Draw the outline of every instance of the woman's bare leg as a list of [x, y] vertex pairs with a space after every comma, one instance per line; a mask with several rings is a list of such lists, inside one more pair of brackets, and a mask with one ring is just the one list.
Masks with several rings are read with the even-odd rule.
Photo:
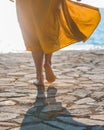
[[34, 61], [36, 69], [37, 79], [38, 80], [34, 81], [34, 84], [38, 85], [36, 86], [42, 85], [40, 86], [44, 86], [44, 82], [43, 73], [43, 60], [44, 54], [42, 50], [37, 50], [39, 51], [32, 52], [32, 54]]
[[48, 54], [45, 54], [45, 65], [51, 65], [52, 53]]
[[55, 77], [53, 70], [52, 72], [51, 63], [52, 54], [45, 54], [45, 58], [44, 69], [45, 67], [46, 80], [49, 82], [54, 82], [56, 78], [56, 75]]

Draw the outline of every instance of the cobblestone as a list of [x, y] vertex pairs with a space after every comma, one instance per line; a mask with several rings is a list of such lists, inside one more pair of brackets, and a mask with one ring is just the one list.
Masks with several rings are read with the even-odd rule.
[[54, 83], [50, 84], [45, 81], [45, 92], [38, 90], [36, 86], [31, 83], [35, 80], [36, 76], [36, 72], [31, 54], [29, 53], [18, 53], [0, 54], [0, 130], [104, 130], [104, 71], [104, 50], [101, 51], [62, 51], [56, 52], [53, 56], [53, 69], [56, 75], [57, 75], [57, 79]]

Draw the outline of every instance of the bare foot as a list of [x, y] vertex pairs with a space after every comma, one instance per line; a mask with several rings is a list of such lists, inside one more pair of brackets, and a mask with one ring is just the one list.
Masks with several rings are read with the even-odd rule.
[[33, 83], [34, 85], [39, 86], [44, 86], [44, 83], [39, 81], [38, 79], [36, 80], [34, 80]]
[[45, 92], [45, 88], [44, 84], [39, 82], [39, 80], [35, 80], [33, 83], [37, 88], [38, 92], [41, 93]]
[[36, 80], [33, 81], [33, 84], [37, 86], [44, 86], [44, 76], [42, 74], [41, 76], [37, 76]]
[[53, 72], [50, 64], [45, 64], [44, 66], [45, 70], [46, 80], [51, 83], [55, 81], [56, 79], [56, 77]]

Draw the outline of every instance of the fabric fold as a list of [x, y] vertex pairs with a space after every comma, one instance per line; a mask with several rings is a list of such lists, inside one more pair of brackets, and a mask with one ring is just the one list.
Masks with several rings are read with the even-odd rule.
[[71, 0], [43, 0], [45, 1], [37, 0], [17, 0], [16, 3], [18, 20], [20, 25], [24, 40], [26, 47], [28, 51], [35, 51], [41, 49], [46, 53], [51, 53], [60, 49], [76, 42], [82, 41], [86, 41], [91, 35], [93, 33], [97, 26], [100, 21], [100, 15], [99, 10], [98, 8], [70, 1]]

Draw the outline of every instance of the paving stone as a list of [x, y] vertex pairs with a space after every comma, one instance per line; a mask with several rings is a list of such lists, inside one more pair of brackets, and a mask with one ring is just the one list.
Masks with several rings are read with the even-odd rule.
[[[67, 75], [70, 81], [73, 80], [75, 79], [73, 78], [79, 78], [79, 72], [78, 74], [76, 69], [76, 74], [75, 72], [74, 74], [75, 70], [71, 70], [70, 72], [69, 68], [65, 70], [67, 71], [66, 72], [64, 71], [60, 74], [65, 76], [63, 76], [63, 81], [65, 82], [68, 82], [68, 80], [66, 80]], [[67, 66], [68, 68], [68, 65]], [[65, 78], [64, 78], [64, 77], [65, 77]], [[64, 80], [65, 79], [65, 81]]]
[[32, 88], [32, 90], [29, 88], [25, 88], [27, 87], [23, 88], [23, 86], [21, 87], [14, 87], [14, 86], [10, 88], [5, 88], [4, 92], [11, 92], [11, 91], [15, 93], [24, 94], [26, 93], [27, 95], [27, 93], [32, 94], [30, 93], [37, 94], [35, 89], [34, 91]]
[[35, 100], [33, 99], [35, 98], [29, 97], [20, 97], [16, 98], [13, 98], [11, 99], [17, 102], [22, 105], [25, 104], [29, 105], [27, 104], [33, 104]]
[[77, 90], [72, 93], [72, 94], [83, 98], [92, 93], [90, 92], [92, 91], [86, 90], [80, 89], [82, 90]]
[[57, 104], [50, 104], [44, 107], [41, 112], [45, 112], [56, 111], [62, 111], [64, 109], [60, 106], [63, 106], [59, 103], [55, 103]]
[[41, 121], [42, 120], [38, 118], [33, 115], [27, 115], [22, 118], [18, 118], [13, 120], [18, 123], [23, 125], [30, 124], [30, 123], [33, 124], [40, 123]]
[[15, 81], [15, 78], [0, 78], [0, 84], [8, 84]]
[[19, 124], [22, 124], [24, 117], [25, 116], [20, 116], [22, 117], [19, 117], [12, 120]]
[[16, 105], [12, 106], [6, 106], [0, 107], [0, 112], [5, 113], [11, 113], [16, 114], [14, 113], [21, 114], [25, 114], [27, 111], [29, 107], [30, 106], [19, 106]]
[[104, 130], [104, 127], [100, 128], [102, 127], [93, 127], [92, 130]]
[[87, 91], [88, 90], [89, 90], [93, 92], [96, 91], [100, 91], [98, 90], [103, 88], [103, 85], [101, 84], [96, 84], [92, 83], [94, 84], [84, 84], [79, 86], [81, 87], [85, 87]]
[[95, 100], [89, 97], [87, 98], [81, 99], [75, 102], [77, 104], [94, 104]]
[[41, 130], [61, 130], [59, 129], [54, 127], [54, 128], [45, 124], [40, 123], [38, 124], [34, 124], [21, 127], [20, 130], [38, 130], [36, 129]]
[[26, 83], [22, 82], [15, 82], [14, 85], [18, 87], [28, 86], [28, 83], [24, 82]]
[[9, 73], [6, 75], [11, 76], [23, 76], [27, 74], [26, 72], [15, 72], [13, 73]]
[[[0, 83], [0, 88], [2, 86], [3, 89], [2, 90], [5, 90], [5, 88], [12, 87], [14, 86], [14, 82], [10, 82], [12, 83], [7, 84], [9, 83], [2, 83], [4, 84]], [[4, 91], [0, 91], [2, 92]]]
[[[104, 121], [104, 115], [91, 115], [90, 118], [93, 119], [97, 120]], [[104, 123], [103, 124], [104, 126]]]
[[87, 86], [90, 85], [91, 86], [94, 82], [91, 80], [87, 80], [89, 81], [80, 81], [79, 85], [80, 83], [82, 85], [87, 84]]
[[61, 122], [55, 121], [45, 121], [45, 123], [46, 123], [53, 126], [54, 127], [58, 127], [59, 129], [68, 130], [85, 130], [85, 127], [81, 127], [75, 126], [69, 124], [65, 124]]
[[98, 83], [96, 82], [100, 83], [101, 81], [101, 84], [104, 79], [104, 76], [98, 75], [100, 76], [96, 75], [92, 75], [92, 77], [90, 74], [89, 79], [91, 79], [93, 82]]
[[94, 120], [86, 118], [73, 118], [73, 120], [75, 120], [77, 122], [81, 122], [81, 123], [86, 125], [87, 126], [96, 126], [94, 125], [98, 126], [96, 125], [100, 126], [104, 125], [104, 121]]
[[36, 74], [30, 73], [32, 74], [27, 74], [23, 77], [25, 78], [29, 78], [29, 79], [37, 77], [36, 76]]
[[7, 100], [5, 99], [7, 98], [0, 98], [0, 102], [3, 101]]
[[99, 68], [97, 69], [97, 68], [90, 71], [87, 72], [87, 73], [92, 75], [93, 74], [97, 75], [100, 74], [104, 76], [103, 71], [104, 70]]
[[91, 67], [83, 66], [75, 68], [82, 71], [86, 71], [85, 72], [91, 69]]
[[23, 120], [22, 123], [22, 127], [24, 124], [24, 126], [28, 124], [34, 124], [42, 122], [40, 121], [42, 120], [32, 115], [26, 115]]
[[95, 87], [103, 87], [104, 85], [103, 81], [100, 83], [93, 83], [92, 85], [93, 89]]
[[[36, 91], [35, 93], [29, 93], [26, 96], [28, 95], [28, 97], [34, 98], [34, 100], [39, 97], [38, 96], [40, 96], [40, 95], [37, 95]], [[41, 96], [43, 96], [41, 95]]]
[[86, 81], [86, 83], [89, 79], [86, 77], [81, 77], [81, 76], [77, 79], [80, 80], [82, 83], [82, 81]]
[[[36, 71], [34, 67], [34, 63], [32, 57], [30, 53], [10, 54], [0, 54], [0, 113], [0, 130], [104, 130], [104, 104], [103, 100], [104, 96], [103, 92], [104, 88], [104, 51], [98, 51], [60, 51], [54, 54], [53, 63], [53, 69], [56, 74], [58, 78], [55, 83], [51, 84], [51, 85], [45, 81], [46, 87], [44, 95], [36, 92], [38, 92], [36, 86], [33, 85], [33, 81], [36, 77]], [[57, 89], [57, 93], [52, 92], [47, 94], [47, 91], [50, 87], [54, 87]], [[61, 57], [59, 62], [59, 57]]]
[[[63, 94], [64, 98], [61, 96], [56, 97], [56, 101], [61, 102], [62, 102], [62, 107], [64, 103], [65, 104], [68, 104], [72, 103], [77, 100], [77, 98], [71, 94], [69, 93], [65, 95], [64, 96]], [[67, 106], [68, 105], [66, 105], [66, 106]]]
[[[58, 91], [57, 94], [63, 94], [68, 92], [68, 89], [63, 89], [65, 90], [62, 89], [58, 89], [60, 90], [56, 90]], [[64, 83], [64, 85], [62, 84], [64, 87], [65, 85]], [[54, 93], [53, 94], [54, 96]]]
[[0, 121], [7, 121], [11, 119], [15, 118], [20, 115], [18, 114], [12, 113], [8, 113], [4, 112], [6, 113], [1, 112], [0, 115]]
[[4, 101], [0, 102], [0, 106], [11, 106], [16, 104], [16, 102], [9, 100], [8, 101]]
[[80, 109], [76, 108], [78, 109], [74, 108], [76, 109], [69, 109], [71, 108], [67, 109], [67, 111], [65, 111], [64, 115], [68, 115], [77, 116], [81, 116], [82, 117], [87, 116], [92, 114], [91, 110], [90, 110], [87, 108], [78, 108]]
[[14, 93], [10, 92], [12, 93], [4, 92], [6, 93], [0, 93], [0, 97], [6, 98], [6, 97], [10, 98], [17, 97], [22, 97], [26, 95], [24, 94]]
[[0, 126], [0, 130], [9, 130], [10, 128], [11, 127]]
[[12, 128], [9, 130], [20, 130], [20, 127], [14, 127], [16, 128]]
[[97, 106], [95, 110], [97, 112], [103, 112], [104, 110], [104, 102], [102, 105], [102, 103], [98, 103], [100, 104], [97, 104]]
[[91, 96], [96, 99], [100, 99], [104, 97], [104, 92], [94, 92]]
[[32, 78], [26, 77], [28, 78], [24, 77], [20, 77], [22, 78], [18, 78], [18, 82], [29, 82], [27, 81], [32, 80]]
[[87, 109], [91, 107], [89, 105], [85, 105], [81, 104], [83, 105], [74, 104], [68, 108], [71, 109], [84, 109], [88, 108]]
[[75, 126], [73, 125], [78, 126], [84, 126], [85, 127], [87, 125], [81, 122], [76, 122], [78, 121], [74, 120], [74, 118], [69, 116], [70, 117], [61, 117], [63, 116], [55, 118], [59, 121], [63, 122], [63, 123], [72, 125]]
[[5, 127], [3, 126], [8, 127], [13, 127], [16, 126], [14, 127], [18, 126], [18, 124], [13, 122], [13, 123], [6, 121], [4, 122], [0, 122], [0, 128], [1, 126]]

